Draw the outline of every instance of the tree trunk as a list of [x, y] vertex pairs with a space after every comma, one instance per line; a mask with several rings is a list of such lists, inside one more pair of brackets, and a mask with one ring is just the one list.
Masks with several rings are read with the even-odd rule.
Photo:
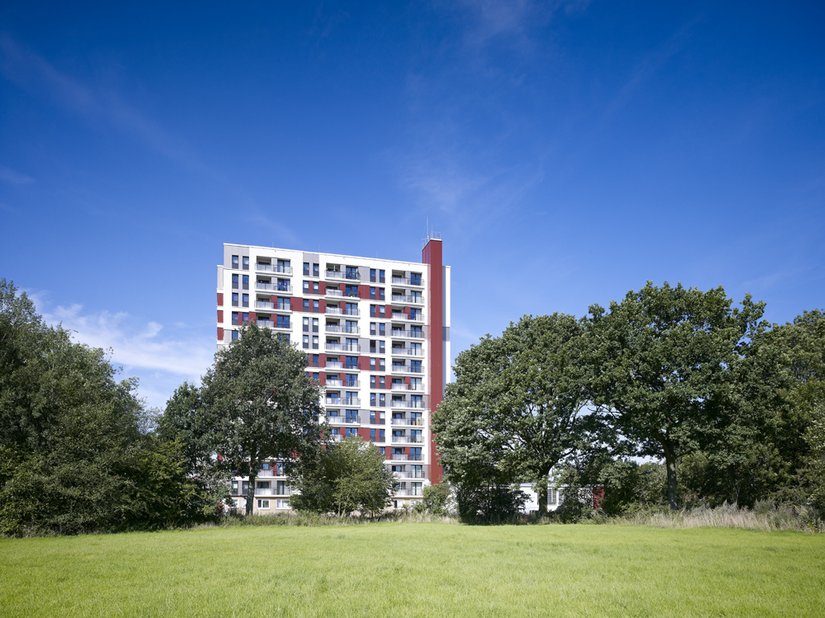
[[256, 472], [252, 471], [250, 466], [250, 472], [248, 485], [246, 499], [246, 503], [245, 514], [248, 516], [253, 514], [253, 507], [255, 491], [256, 478]]
[[667, 475], [667, 490], [668, 502], [671, 510], [675, 510], [679, 509], [677, 491], [677, 460], [676, 455], [671, 447], [665, 447], [664, 451]]
[[538, 517], [545, 517], [549, 510], [548, 499], [549, 501], [548, 480], [548, 476], [544, 475], [537, 485]]

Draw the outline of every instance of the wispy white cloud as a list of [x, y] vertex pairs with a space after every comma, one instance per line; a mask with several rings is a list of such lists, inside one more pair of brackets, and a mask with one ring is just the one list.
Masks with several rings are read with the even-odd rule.
[[152, 320], [141, 324], [126, 312], [85, 312], [82, 305], [75, 304], [67, 306], [58, 306], [43, 312], [44, 319], [50, 324], [60, 324], [72, 333], [77, 342], [112, 351], [112, 361], [132, 368], [164, 371], [192, 379], [198, 379], [211, 363], [215, 347], [212, 342], [189, 338], [166, 337], [163, 333], [164, 326]]
[[24, 185], [33, 183], [34, 179], [28, 175], [24, 174], [5, 166], [0, 165], [0, 182], [2, 182], [13, 185]]
[[261, 213], [256, 213], [246, 218], [251, 225], [271, 236], [274, 245], [288, 246], [293, 247], [300, 245], [300, 239], [299, 235], [283, 222]]
[[5, 34], [0, 36], [0, 70], [7, 79], [16, 83], [22, 88], [44, 94], [53, 100], [57, 105], [94, 123], [104, 122], [128, 135], [146, 147], [186, 168], [191, 171], [202, 173], [208, 171], [196, 151], [184, 140], [164, 128], [112, 89], [88, 84], [60, 70], [44, 58], [20, 44], [11, 37]]
[[197, 383], [213, 361], [215, 346], [206, 334], [182, 328], [169, 332], [169, 328], [155, 321], [142, 321], [126, 312], [89, 311], [79, 304], [50, 306], [47, 293], [29, 293], [46, 323], [61, 326], [70, 332], [74, 341], [106, 350], [114, 364], [122, 366], [125, 375], [139, 378], [138, 394], [152, 407], [162, 407], [178, 385], [185, 380]]

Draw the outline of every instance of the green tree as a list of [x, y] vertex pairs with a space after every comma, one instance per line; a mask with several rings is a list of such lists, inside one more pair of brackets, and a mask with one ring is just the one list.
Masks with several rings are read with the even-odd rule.
[[146, 412], [134, 393], [136, 380], [116, 380], [116, 373], [103, 351], [74, 343], [65, 329], [45, 326], [30, 300], [10, 283], [0, 280], [0, 531], [7, 534], [70, 533], [156, 528], [202, 521], [209, 510], [192, 497], [197, 488], [187, 472], [185, 458], [178, 446], [145, 433]]
[[608, 312], [596, 304], [590, 308], [589, 358], [593, 373], [591, 388], [593, 401], [601, 407], [610, 424], [635, 447], [637, 454], [663, 458], [666, 466], [669, 505], [674, 509], [678, 507], [677, 465], [682, 457], [701, 449], [703, 442], [714, 439], [728, 427], [725, 420], [733, 406], [734, 367], [747, 352], [748, 338], [756, 329], [764, 307], [746, 295], [741, 308], [735, 308], [721, 287], [707, 291], [665, 284], [659, 288], [649, 282], [641, 291], [630, 291], [621, 302], [612, 302]]
[[290, 482], [300, 492], [292, 498], [292, 505], [295, 509], [323, 513], [334, 513], [341, 516], [357, 511], [363, 514], [372, 514], [382, 511], [388, 505], [393, 483], [392, 475], [385, 465], [385, 459], [376, 446], [365, 442], [359, 438], [350, 438], [337, 443], [332, 443], [320, 451], [313, 460], [304, 461]]
[[[570, 315], [554, 314], [549, 316], [525, 316], [517, 323], [511, 324], [499, 338], [487, 337], [458, 356], [455, 368], [456, 380], [447, 387], [446, 396], [432, 420], [442, 464], [451, 481], [466, 488], [472, 486], [507, 485], [523, 481], [535, 482], [538, 491], [540, 512], [546, 512], [548, 476], [552, 468], [575, 450], [587, 426], [582, 410], [587, 400], [587, 373], [580, 360], [583, 343], [582, 324]], [[474, 496], [475, 492], [463, 491], [457, 495]]]
[[320, 411], [318, 386], [305, 374], [305, 355], [269, 331], [253, 325], [243, 330], [239, 339], [217, 353], [214, 365], [203, 378], [204, 433], [206, 442], [233, 471], [249, 478], [249, 487], [246, 499], [246, 514], [252, 514], [256, 479], [263, 462], [275, 458], [289, 462], [312, 455], [320, 445], [320, 426], [318, 422]]
[[432, 514], [438, 516], [446, 516], [450, 514], [451, 508], [450, 504], [451, 498], [451, 490], [449, 485], [445, 482], [435, 484], [424, 487], [421, 501], [415, 505], [416, 512]]

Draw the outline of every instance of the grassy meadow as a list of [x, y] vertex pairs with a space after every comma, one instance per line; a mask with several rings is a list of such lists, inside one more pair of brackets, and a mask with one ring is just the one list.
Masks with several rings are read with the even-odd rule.
[[454, 524], [390, 523], [346, 526], [300, 527], [291, 526], [219, 527], [180, 531], [52, 538], [0, 539], [0, 615], [7, 616], [422, 616], [580, 615], [636, 616], [782, 616], [823, 615], [825, 611], [825, 535], [721, 529], [663, 529], [640, 526], [550, 525], [473, 527]]

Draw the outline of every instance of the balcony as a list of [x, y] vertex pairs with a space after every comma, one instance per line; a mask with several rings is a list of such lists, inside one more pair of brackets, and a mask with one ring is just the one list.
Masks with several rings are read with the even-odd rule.
[[353, 327], [349, 327], [337, 325], [327, 324], [325, 330], [326, 332], [335, 333], [341, 333], [358, 334], [360, 329], [357, 326]]
[[402, 401], [392, 400], [390, 404], [391, 409], [392, 408], [405, 408], [410, 407], [407, 403], [406, 401]]
[[256, 269], [257, 271], [274, 273], [288, 275], [292, 275], [292, 270], [291, 266], [275, 265], [263, 263], [256, 263]]
[[329, 279], [344, 279], [344, 273], [340, 271], [336, 271], [328, 270], [325, 273], [325, 277]]
[[267, 301], [255, 301], [255, 308], [259, 310], [266, 310], [275, 311], [275, 306], [273, 302]]
[[334, 369], [339, 370], [343, 368], [343, 366], [341, 362], [336, 360], [331, 360], [327, 359], [326, 364], [326, 369]]
[[410, 457], [406, 454], [391, 454], [391, 460], [396, 461], [408, 461]]
[[330, 306], [328, 305], [326, 308], [326, 313], [332, 315], [340, 315], [342, 314], [342, 310], [338, 307]]
[[292, 293], [292, 287], [290, 284], [278, 283], [276, 284], [256, 281], [256, 289], [259, 290], [270, 291], [274, 291], [284, 293]]
[[409, 390], [409, 385], [403, 383], [401, 384], [392, 384], [391, 386], [391, 390], [396, 391], [404, 391]]
[[358, 308], [350, 308], [348, 309], [344, 309], [342, 313], [344, 314], [342, 315], [354, 316], [358, 316], [359, 312]]
[[402, 328], [400, 329], [393, 328], [392, 330], [391, 328], [391, 336], [394, 337], [406, 337], [408, 336], [408, 332], [407, 330]]
[[344, 295], [342, 291], [340, 290], [330, 288], [326, 290], [326, 295], [330, 297], [343, 297]]
[[326, 405], [335, 406], [341, 406], [345, 405], [342, 399], [334, 399], [327, 398], [325, 399], [325, 403]]
[[391, 420], [391, 424], [394, 425], [410, 425], [410, 422], [405, 418], [392, 418]]
[[342, 344], [338, 343], [333, 343], [327, 342], [325, 345], [325, 349], [328, 351], [343, 351], [344, 347]]
[[355, 397], [349, 398], [344, 397], [341, 401], [343, 402], [342, 406], [343, 405], [351, 407], [356, 407], [360, 406], [360, 399]]

